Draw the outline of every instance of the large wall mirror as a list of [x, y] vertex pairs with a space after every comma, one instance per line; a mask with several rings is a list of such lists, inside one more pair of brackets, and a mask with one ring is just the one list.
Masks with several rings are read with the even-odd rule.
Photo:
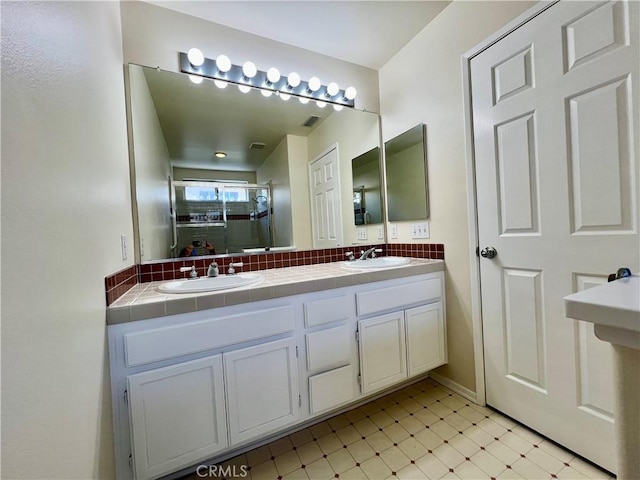
[[313, 101], [303, 104], [294, 97], [285, 101], [274, 94], [267, 98], [258, 91], [243, 93], [233, 84], [216, 86], [214, 81], [207, 79], [198, 84], [191, 81], [188, 75], [130, 64], [128, 68], [131, 164], [134, 199], [134, 222], [138, 243], [138, 262], [176, 258], [191, 244], [199, 256], [214, 253], [219, 255], [293, 247], [302, 251], [313, 248], [310, 214], [309, 161], [335, 145], [339, 153], [341, 201], [339, 208], [343, 226], [341, 246], [357, 243], [352, 201], [352, 159], [380, 147], [379, 114], [347, 108], [337, 111], [330, 105], [321, 108]]
[[387, 198], [388, 221], [407, 221], [427, 219], [429, 215], [426, 143], [426, 128], [424, 124], [420, 124], [384, 143], [385, 153], [386, 190]]

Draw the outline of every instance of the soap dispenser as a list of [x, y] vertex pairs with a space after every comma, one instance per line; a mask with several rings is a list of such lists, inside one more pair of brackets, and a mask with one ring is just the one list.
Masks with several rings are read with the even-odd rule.
[[217, 277], [219, 274], [219, 267], [217, 263], [215, 262], [213, 262], [209, 267], [207, 276], [210, 277]]

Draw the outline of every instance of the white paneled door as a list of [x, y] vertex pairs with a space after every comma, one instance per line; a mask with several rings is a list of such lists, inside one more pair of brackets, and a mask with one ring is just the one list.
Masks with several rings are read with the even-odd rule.
[[638, 125], [639, 1], [596, 2], [562, 1], [555, 4], [471, 60], [474, 140], [476, 170], [479, 244], [483, 254], [480, 262], [487, 403], [609, 470], [615, 471], [612, 402], [612, 369], [609, 346], [596, 338], [591, 327], [563, 316], [563, 296], [605, 281], [607, 274], [623, 266], [639, 271], [638, 200]]
[[342, 242], [342, 227], [340, 193], [339, 168], [337, 147], [333, 147], [309, 164], [313, 239], [313, 248], [328, 248], [340, 246]]

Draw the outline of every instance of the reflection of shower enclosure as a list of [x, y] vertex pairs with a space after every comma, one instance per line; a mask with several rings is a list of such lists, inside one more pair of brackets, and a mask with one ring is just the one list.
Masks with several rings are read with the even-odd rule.
[[216, 254], [239, 253], [246, 248], [272, 247], [271, 208], [271, 194], [269, 185], [234, 183], [226, 183], [195, 181], [173, 181], [172, 186], [172, 217], [174, 221], [174, 244], [172, 248], [172, 256], [177, 258], [183, 248], [193, 244], [198, 255], [210, 254], [204, 247], [207, 241], [214, 246]]

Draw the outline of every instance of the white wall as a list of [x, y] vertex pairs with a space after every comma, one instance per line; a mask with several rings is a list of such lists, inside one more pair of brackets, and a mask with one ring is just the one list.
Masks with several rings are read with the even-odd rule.
[[291, 135], [287, 135], [288, 162], [290, 186], [292, 233], [292, 241], [291, 245], [295, 245], [299, 250], [313, 249], [312, 236], [312, 229], [311, 224], [308, 161], [309, 161], [307, 150], [308, 144], [307, 138]]
[[133, 250], [127, 262], [120, 259], [120, 234], [132, 235], [120, 15], [117, 2], [2, 2], [2, 288], [2, 478], [114, 479], [114, 470], [105, 314], [105, 275], [133, 264]]
[[132, 129], [135, 134], [134, 142], [132, 141], [135, 176], [136, 197], [134, 207], [137, 211], [137, 219], [140, 237], [144, 240], [144, 247], [141, 258], [142, 261], [169, 257], [171, 253], [170, 248], [173, 238], [170, 211], [169, 188], [168, 179], [171, 175], [171, 164], [170, 157], [152, 97], [142, 67], [133, 65], [128, 70], [131, 104], [131, 114]]
[[[461, 55], [532, 6], [535, 2], [481, 1], [454, 1], [379, 71], [383, 140], [388, 140], [421, 122], [427, 124], [427, 146], [430, 208], [431, 214], [431, 237], [428, 242], [445, 244], [449, 364], [439, 370], [441, 374], [471, 390], [475, 389], [470, 290], [470, 262], [475, 260], [474, 247], [468, 244], [468, 225]], [[409, 233], [409, 223], [399, 223], [399, 242], [411, 241]]]

